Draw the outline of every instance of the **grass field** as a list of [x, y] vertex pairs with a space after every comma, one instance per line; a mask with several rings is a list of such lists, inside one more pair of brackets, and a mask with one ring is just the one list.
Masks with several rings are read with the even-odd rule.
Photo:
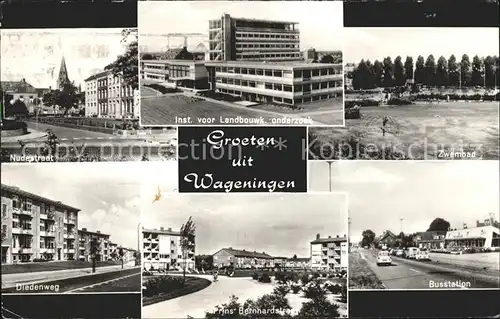
[[349, 288], [362, 289], [385, 289], [384, 285], [369, 266], [367, 262], [361, 256], [358, 252], [354, 251], [349, 253]]
[[[498, 102], [452, 102], [430, 104], [418, 103], [413, 105], [403, 106], [362, 107], [361, 112], [361, 119], [346, 120], [346, 128], [337, 129], [325, 128], [317, 128], [310, 130], [310, 143], [315, 141], [315, 146], [311, 148], [312, 158], [329, 158], [368, 159], [370, 155], [367, 146], [371, 145], [371, 149], [392, 149], [391, 158], [377, 158], [381, 159], [398, 159], [402, 153], [406, 159], [498, 159], [499, 148], [498, 143], [499, 136], [498, 117]], [[351, 150], [348, 155], [344, 152], [341, 156], [336, 152], [340, 144], [345, 144], [348, 140], [352, 148], [353, 144], [363, 150]], [[387, 133], [383, 137], [381, 128], [383, 117], [389, 117], [386, 126]], [[450, 152], [462, 152], [468, 152], [468, 158], [452, 156]]]
[[318, 111], [339, 110], [343, 110], [343, 101], [342, 97], [338, 98], [317, 101], [309, 103], [299, 105], [299, 107], [295, 108], [286, 107], [282, 107], [275, 105], [261, 104], [253, 106], [253, 108], [271, 111], [284, 114], [298, 114], [311, 112]]
[[159, 96], [156, 98], [141, 99], [141, 124], [146, 126], [149, 125], [178, 125], [175, 118], [184, 118], [191, 117], [192, 121], [191, 125], [203, 125], [208, 123], [201, 123], [196, 120], [199, 118], [213, 118], [215, 122], [207, 124], [220, 124], [219, 116], [230, 117], [235, 117], [240, 116], [246, 118], [256, 118], [263, 116], [265, 121], [270, 123], [272, 118], [277, 118], [271, 115], [253, 111], [249, 109], [233, 107], [207, 101], [203, 101], [191, 102], [188, 97], [176, 94], [174, 95]]
[[139, 293], [141, 290], [141, 273], [128, 277], [115, 280], [106, 283], [100, 284], [90, 287], [83, 289], [77, 291], [79, 292], [108, 292], [106, 293], [115, 292], [134, 292]]
[[[177, 289], [174, 289], [167, 292], [158, 292], [152, 296], [149, 297], [143, 296], [143, 307], [149, 305], [163, 301], [173, 299], [199, 291], [211, 285], [213, 283], [209, 280], [204, 278], [196, 277], [192, 277], [186, 276], [186, 280], [183, 286]], [[148, 280], [147, 276], [143, 281]], [[154, 277], [148, 279], [154, 280]]]
[[[1, 265], [2, 274], [7, 274], [24, 273], [44, 271], [56, 271], [61, 270], [74, 269], [91, 268], [92, 266], [91, 262], [79, 261], [56, 261], [52, 262], [27, 263], [23, 263], [12, 265]], [[96, 267], [100, 267], [116, 265], [122, 264], [118, 262], [106, 261], [102, 262], [97, 262]]]

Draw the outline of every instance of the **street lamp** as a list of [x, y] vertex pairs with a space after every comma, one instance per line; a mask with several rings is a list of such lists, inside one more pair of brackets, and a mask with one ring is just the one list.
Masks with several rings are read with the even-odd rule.
[[331, 166], [334, 161], [330, 160], [326, 161], [329, 167], [329, 192], [333, 191], [332, 190], [332, 181]]
[[400, 218], [400, 222], [401, 228], [400, 226], [401, 231], [400, 231], [402, 234], [403, 230], [403, 218]]

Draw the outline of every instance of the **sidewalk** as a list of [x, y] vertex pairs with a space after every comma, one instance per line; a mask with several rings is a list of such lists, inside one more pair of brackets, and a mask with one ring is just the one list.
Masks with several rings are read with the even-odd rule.
[[42, 139], [46, 137], [47, 133], [42, 131], [38, 131], [30, 129], [28, 129], [28, 134], [23, 135], [19, 136], [11, 136], [3, 137], [1, 138], [2, 142], [9, 143], [20, 141], [24, 141], [27, 142], [33, 140]]
[[[2, 275], [2, 289], [8, 288], [15, 287], [16, 284], [33, 284], [40, 283], [57, 280], [83, 276], [92, 274], [92, 268], [84, 268], [82, 269], [73, 269], [54, 271], [33, 272], [27, 273], [21, 273]], [[115, 266], [96, 267], [96, 271], [94, 274], [109, 272], [119, 270], [121, 270], [121, 265], [113, 265]], [[124, 269], [129, 269], [134, 267], [128, 265], [124, 265]]]

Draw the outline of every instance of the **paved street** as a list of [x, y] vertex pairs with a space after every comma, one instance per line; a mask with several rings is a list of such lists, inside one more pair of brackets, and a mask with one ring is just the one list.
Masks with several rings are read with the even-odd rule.
[[[243, 301], [249, 298], [255, 299], [265, 294], [272, 292], [274, 286], [270, 284], [259, 283], [251, 278], [232, 278], [223, 276], [219, 276], [219, 280], [206, 288], [195, 293], [143, 307], [143, 318], [186, 318], [190, 316], [194, 318], [203, 318], [205, 315], [205, 311], [213, 311], [216, 305], [228, 302], [231, 295], [234, 294]], [[212, 276], [204, 275], [198, 275], [196, 276], [212, 280]]]
[[[470, 286], [463, 288], [499, 288], [499, 277], [488, 274], [484, 274], [471, 270], [448, 267], [431, 262], [410, 260], [392, 256], [392, 266], [376, 266], [376, 258], [377, 250], [360, 249], [359, 251], [374, 272], [388, 289], [424, 289], [437, 288], [432, 284], [463, 283], [470, 283]], [[444, 289], [451, 289], [447, 287], [441, 287]]]

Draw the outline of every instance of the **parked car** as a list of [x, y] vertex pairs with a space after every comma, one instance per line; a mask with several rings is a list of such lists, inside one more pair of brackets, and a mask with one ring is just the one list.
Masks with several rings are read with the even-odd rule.
[[411, 259], [416, 259], [416, 256], [419, 251], [419, 248], [414, 247], [410, 247], [406, 249], [404, 254], [404, 258]]
[[395, 256], [400, 257], [402, 257], [404, 254], [404, 250], [402, 249], [397, 249], [399, 250], [395, 250]]
[[387, 251], [382, 251], [378, 253], [377, 258], [377, 266], [386, 265], [391, 265], [392, 263], [392, 259]]
[[428, 251], [423, 250], [419, 250], [416, 255], [416, 258], [414, 259], [424, 261], [430, 260], [430, 257]]

